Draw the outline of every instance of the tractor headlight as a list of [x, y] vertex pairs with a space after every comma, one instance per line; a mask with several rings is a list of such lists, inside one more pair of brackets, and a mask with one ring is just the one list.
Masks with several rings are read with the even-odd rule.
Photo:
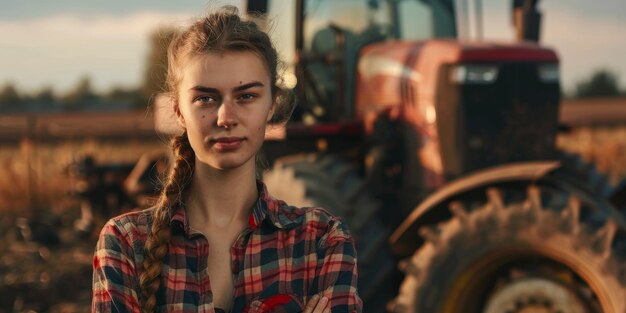
[[544, 64], [540, 64], [538, 67], [538, 74], [541, 81], [541, 82], [546, 83], [554, 83], [559, 82], [560, 76], [559, 65], [555, 63], [548, 63]]
[[499, 70], [496, 65], [467, 65], [459, 65], [453, 68], [451, 72], [451, 81], [460, 84], [490, 84], [494, 83], [497, 79]]

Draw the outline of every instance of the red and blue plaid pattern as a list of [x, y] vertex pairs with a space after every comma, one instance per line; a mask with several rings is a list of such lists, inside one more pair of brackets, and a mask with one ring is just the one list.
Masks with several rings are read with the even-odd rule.
[[[259, 199], [251, 211], [247, 227], [233, 245], [231, 259], [235, 282], [233, 312], [301, 312], [310, 296], [318, 294], [328, 297], [332, 312], [362, 312], [362, 303], [357, 293], [356, 253], [353, 240], [345, 224], [322, 208], [299, 208], [293, 207], [271, 197], [263, 184], [259, 182]], [[138, 279], [143, 269], [143, 249], [152, 223], [151, 209], [129, 213], [112, 219], [103, 227], [96, 248], [94, 259], [92, 312], [140, 312], [140, 291]], [[159, 312], [189, 313], [194, 312], [215, 312], [207, 268], [208, 242], [203, 235], [190, 230], [184, 207], [176, 209], [171, 219], [172, 235], [168, 253], [162, 265], [161, 287], [157, 293]]]

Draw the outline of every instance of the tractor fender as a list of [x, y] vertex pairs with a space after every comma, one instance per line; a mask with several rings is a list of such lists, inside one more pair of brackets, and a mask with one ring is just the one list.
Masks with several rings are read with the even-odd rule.
[[474, 189], [502, 183], [517, 182], [534, 182], [542, 180], [550, 181], [554, 184], [560, 185], [563, 189], [571, 189], [580, 197], [592, 204], [593, 208], [603, 211], [602, 213], [612, 217], [620, 229], [626, 229], [626, 218], [608, 201], [594, 194], [588, 193], [582, 193], [585, 187], [579, 185], [572, 188], [572, 182], [575, 186], [577, 183], [568, 181], [567, 174], [563, 175], [564, 169], [562, 161], [533, 161], [496, 166], [478, 171], [453, 181], [439, 189], [422, 201], [394, 231], [389, 238], [389, 243], [394, 254], [401, 256], [413, 253], [420, 243], [415, 243], [415, 235], [421, 227], [430, 224], [448, 214], [448, 208], [443, 203], [460, 194]]
[[[448, 210], [445, 206], [438, 205], [449, 199], [456, 195], [472, 189], [503, 182], [518, 181], [534, 181], [544, 176], [548, 173], [560, 167], [560, 162], [556, 161], [537, 161], [535, 162], [529, 162], [509, 164], [497, 166], [481, 170], [469, 175], [453, 181], [447, 184], [429, 196], [418, 205], [389, 237], [389, 242], [394, 254], [403, 255], [411, 254], [415, 249], [414, 245], [415, 235], [419, 228], [423, 223], [420, 219], [427, 213], [437, 213], [432, 210]], [[441, 212], [442, 215], [447, 212]]]

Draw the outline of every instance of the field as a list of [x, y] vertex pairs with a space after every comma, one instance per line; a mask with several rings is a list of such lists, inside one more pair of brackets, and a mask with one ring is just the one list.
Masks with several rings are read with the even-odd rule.
[[[25, 141], [15, 144], [0, 145], [0, 167], [3, 173], [0, 177], [0, 312], [84, 312], [89, 310], [91, 291], [91, 258], [97, 230], [86, 238], [77, 236], [71, 227], [80, 214], [78, 200], [69, 193], [75, 182], [67, 175], [67, 167], [74, 159], [87, 154], [93, 155], [97, 163], [133, 163], [143, 154], [167, 151], [166, 145], [158, 139], [106, 140], [98, 141], [94, 139], [35, 143]], [[607, 176], [614, 185], [626, 177], [626, 126], [579, 128], [559, 136], [558, 145], [561, 149], [579, 155], [586, 161], [594, 163], [599, 171]], [[19, 218], [39, 216], [47, 226], [59, 235], [59, 244], [39, 244], [22, 240], [26, 228], [22, 227], [26, 220]]]

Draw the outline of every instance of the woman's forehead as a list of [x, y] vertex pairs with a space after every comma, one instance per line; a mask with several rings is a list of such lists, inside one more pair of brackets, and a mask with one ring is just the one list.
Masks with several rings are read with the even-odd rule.
[[256, 53], [245, 51], [237, 52], [211, 53], [207, 53], [191, 56], [186, 63], [182, 72], [182, 78], [181, 87], [187, 88], [199, 85], [216, 88], [226, 88], [243, 84], [253, 81], [257, 81], [269, 86], [271, 80], [268, 67], [263, 59]]

